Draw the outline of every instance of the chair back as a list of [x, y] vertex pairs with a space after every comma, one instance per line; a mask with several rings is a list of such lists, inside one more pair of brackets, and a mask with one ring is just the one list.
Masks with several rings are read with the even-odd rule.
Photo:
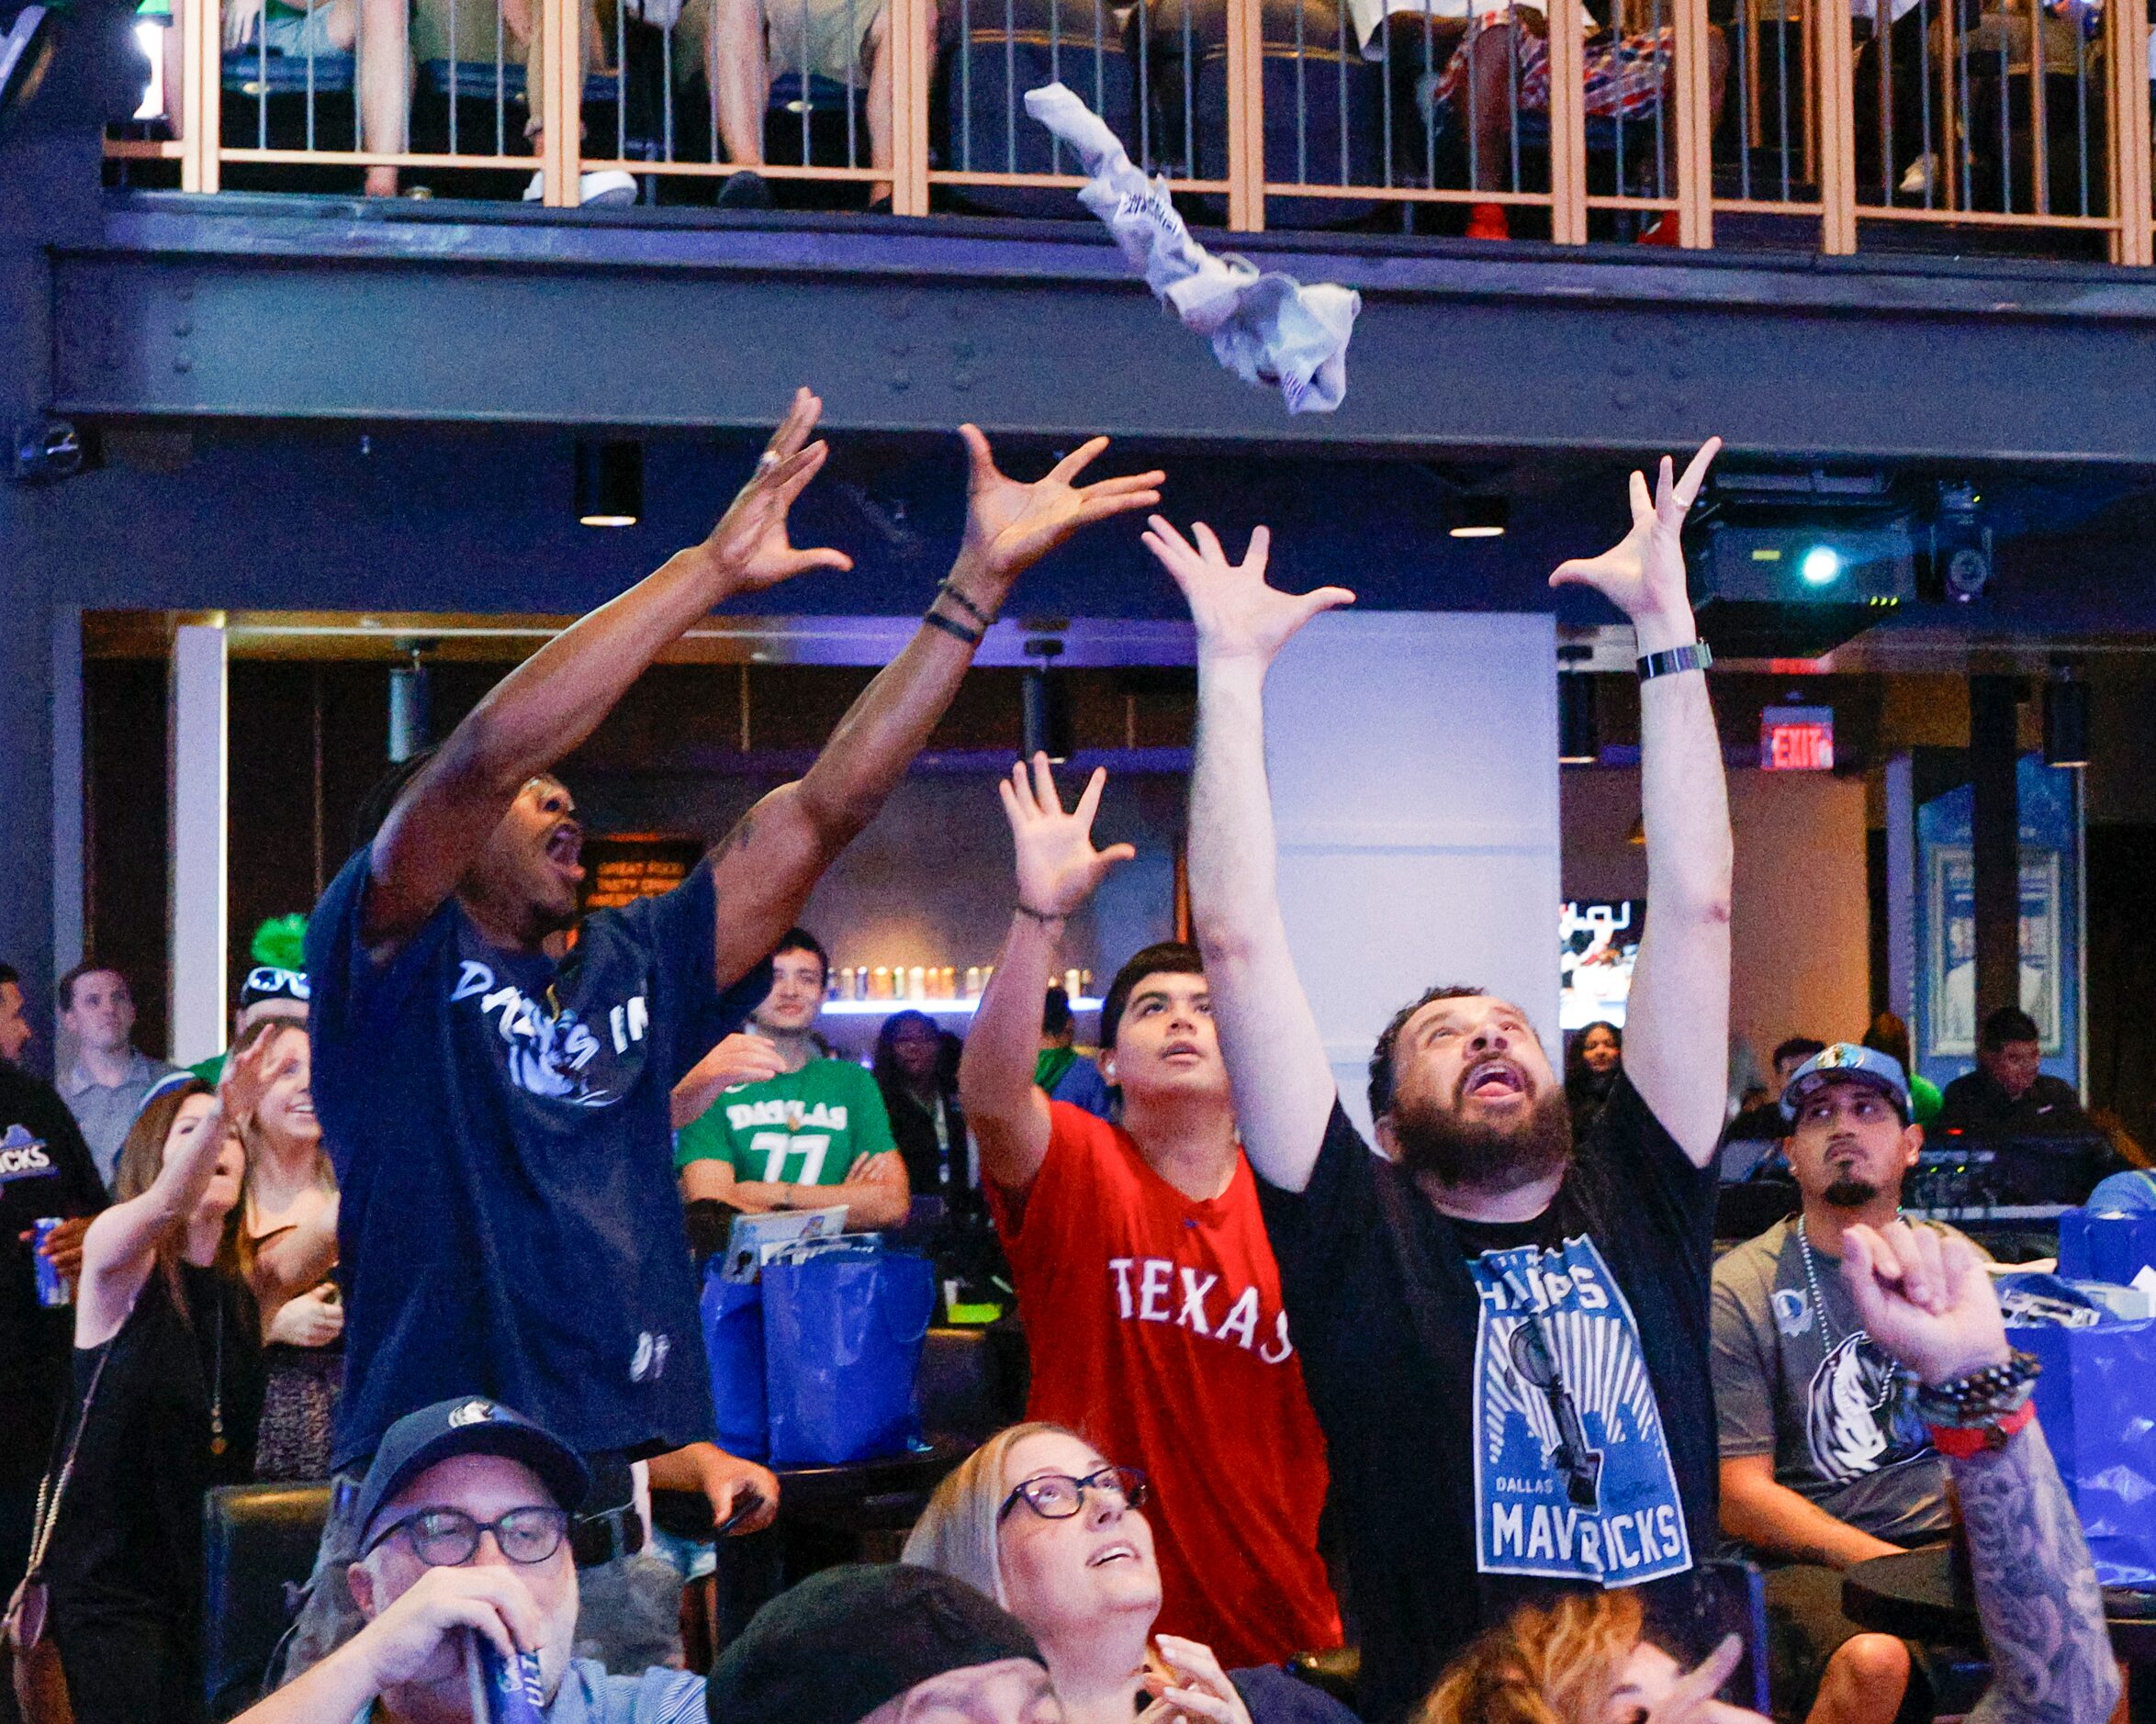
[[203, 1662], [205, 1697], [211, 1718], [231, 1718], [256, 1699], [274, 1652], [297, 1612], [298, 1593], [311, 1574], [329, 1506], [330, 1486], [325, 1483], [266, 1483], [217, 1488], [207, 1493], [204, 1508]]

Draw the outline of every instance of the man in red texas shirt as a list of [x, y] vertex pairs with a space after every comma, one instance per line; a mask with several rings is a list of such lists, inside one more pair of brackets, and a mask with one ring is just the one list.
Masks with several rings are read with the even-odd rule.
[[1111, 1461], [1146, 1472], [1163, 1593], [1162, 1629], [1208, 1644], [1225, 1667], [1260, 1664], [1340, 1643], [1341, 1623], [1315, 1541], [1328, 1480], [1323, 1442], [1306, 1394], [1251, 1170], [1239, 1144], [1234, 1110], [1196, 951], [1185, 946], [1158, 945], [1136, 955], [1112, 983], [1102, 1014], [1103, 1075], [1122, 1092], [1122, 1127], [1050, 1098], [1033, 1085], [1040, 1013], [1066, 922], [1129, 845], [1095, 851], [1089, 835], [1106, 777], [1096, 770], [1073, 812], [1065, 813], [1044, 756], [1000, 787], [1015, 836], [1018, 901], [1010, 931], [967, 1042], [960, 1073], [961, 1104], [978, 1140], [988, 1196], [1014, 1270], [1032, 1366], [1028, 1416], [1071, 1426]]

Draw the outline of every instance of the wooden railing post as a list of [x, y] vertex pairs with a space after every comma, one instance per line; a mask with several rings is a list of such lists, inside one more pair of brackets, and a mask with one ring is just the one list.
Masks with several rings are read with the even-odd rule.
[[1853, 33], [1849, 0], [1808, 0], [1815, 24], [1819, 73], [1819, 183], [1822, 204], [1822, 251], [1828, 255], [1852, 255], [1857, 249]]
[[[935, 45], [929, 41], [928, 9], [922, 0], [885, 0], [891, 9], [889, 26], [893, 46], [893, 212], [903, 216], [926, 216], [929, 212], [928, 95]], [[1032, 125], [1030, 118], [1021, 118], [1020, 125]]]
[[219, 188], [219, 160], [221, 79], [221, 21], [218, 0], [175, 0], [176, 17], [173, 25], [181, 30], [182, 85], [181, 183], [183, 191], [212, 194]]
[[539, 27], [543, 62], [543, 89], [527, 88], [527, 100], [543, 127], [541, 165], [544, 175], [544, 204], [552, 207], [574, 207], [578, 206], [582, 150], [581, 0], [541, 0]]
[[1264, 144], [1263, 89], [1263, 11], [1261, 0], [1227, 0], [1229, 112], [1228, 166], [1229, 199], [1228, 224], [1231, 229], [1248, 232], [1263, 231], [1264, 224]]
[[1554, 0], [1549, 9], [1551, 230], [1554, 242], [1578, 245], [1588, 240], [1586, 152], [1584, 118], [1584, 33], [1582, 0]]
[[2113, 209], [2120, 225], [2112, 239], [2111, 254], [2115, 263], [2144, 266], [2156, 263], [2156, 243], [2152, 243], [2151, 171], [2151, 117], [2147, 66], [2149, 25], [2144, 8], [2127, 4], [2105, 7], [2113, 114], [2109, 132], [2112, 160]]
[[1702, 250], [1712, 246], [1713, 175], [1711, 38], [1706, 0], [1675, 0], [1676, 53], [1676, 161], [1679, 246]]

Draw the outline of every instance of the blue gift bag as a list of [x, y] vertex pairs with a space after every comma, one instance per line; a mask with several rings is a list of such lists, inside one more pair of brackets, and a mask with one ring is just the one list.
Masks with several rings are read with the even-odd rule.
[[710, 1260], [701, 1300], [702, 1324], [721, 1447], [731, 1453], [750, 1460], [763, 1460], [770, 1449], [767, 1401], [767, 1370], [761, 1284], [732, 1282], [721, 1277], [725, 1257], [721, 1252]]
[[2060, 1274], [2065, 1278], [2130, 1285], [2142, 1269], [2156, 1264], [2156, 1214], [2102, 1214], [2090, 1209], [2068, 1210], [2060, 1219]]
[[2107, 1586], [2145, 1588], [2156, 1584], [2156, 1402], [2150, 1390], [2156, 1378], [2156, 1321], [2121, 1322], [2114, 1319], [2079, 1329], [2049, 1325], [2012, 1327], [2008, 1332], [2011, 1343], [2038, 1356], [2044, 1365], [2035, 1394], [2039, 1421], [2077, 1509], [2101, 1582]]
[[924, 1259], [870, 1248], [828, 1250], [799, 1263], [772, 1262], [762, 1271], [770, 1460], [776, 1465], [845, 1463], [903, 1452], [916, 1431], [915, 1375], [935, 1303], [934, 1270]]

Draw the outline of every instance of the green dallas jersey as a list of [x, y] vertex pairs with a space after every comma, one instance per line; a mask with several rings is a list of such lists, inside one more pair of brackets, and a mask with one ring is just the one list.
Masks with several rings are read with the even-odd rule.
[[847, 1059], [814, 1059], [796, 1072], [724, 1091], [708, 1111], [676, 1134], [676, 1167], [700, 1159], [724, 1159], [742, 1181], [819, 1185], [842, 1184], [859, 1157], [892, 1150], [895, 1146], [880, 1091], [868, 1070]]

